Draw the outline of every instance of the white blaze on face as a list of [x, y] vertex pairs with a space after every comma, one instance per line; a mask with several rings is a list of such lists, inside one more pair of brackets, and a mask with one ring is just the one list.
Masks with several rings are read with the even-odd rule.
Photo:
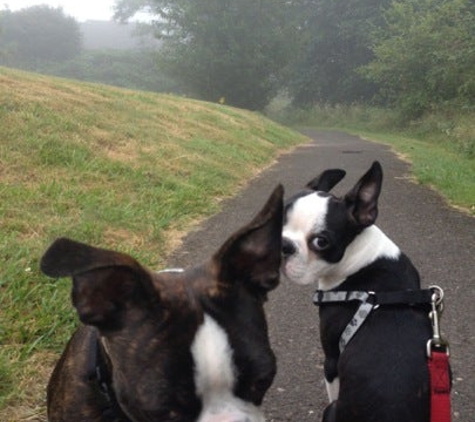
[[328, 210], [328, 204], [330, 200], [330, 196], [320, 196], [317, 192], [300, 198], [295, 202], [289, 212], [288, 219], [283, 232], [288, 231], [295, 233], [306, 234], [324, 229], [325, 220]]
[[308, 237], [313, 233], [317, 233], [325, 229], [325, 221], [328, 210], [328, 205], [330, 197], [324, 196], [320, 196], [316, 193], [297, 199], [288, 213], [286, 223], [283, 230], [283, 236], [291, 241], [297, 249], [295, 254], [286, 259], [283, 265], [283, 272], [285, 277], [298, 284], [308, 284], [317, 281], [320, 268], [325, 263], [308, 250]]
[[191, 350], [195, 365], [195, 383], [197, 395], [202, 399], [203, 409], [198, 422], [264, 422], [264, 418], [258, 408], [251, 403], [245, 402], [234, 395], [233, 390], [236, 380], [236, 370], [233, 363], [233, 353], [225, 330], [209, 315], [205, 314], [203, 323], [196, 334]]

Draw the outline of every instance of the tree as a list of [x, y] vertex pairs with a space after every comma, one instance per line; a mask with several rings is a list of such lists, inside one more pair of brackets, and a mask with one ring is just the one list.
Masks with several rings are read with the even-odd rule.
[[158, 36], [163, 39], [160, 62], [163, 69], [184, 85], [190, 94], [209, 101], [218, 101], [221, 97], [228, 103], [236, 106], [255, 110], [262, 109], [276, 93], [281, 86], [281, 73], [293, 55], [296, 30], [295, 22], [289, 19], [299, 1], [274, 0], [119, 0], [116, 6], [116, 16], [126, 20], [139, 10], [146, 8], [157, 17], [154, 26]]
[[0, 39], [4, 52], [2, 59], [2, 64], [21, 67], [34, 70], [38, 64], [49, 62], [59, 62], [67, 60], [77, 55], [81, 50], [81, 33], [78, 23], [71, 17], [67, 17], [61, 8], [53, 8], [43, 5], [26, 8], [14, 13], [8, 10], [0, 12], [0, 17], [2, 24], [2, 31], [0, 35]]
[[475, 94], [475, 6], [471, 0], [400, 0], [393, 3], [386, 13], [386, 26], [374, 34], [374, 48], [375, 60], [362, 69], [362, 73], [381, 87], [380, 97], [396, 107], [408, 118], [418, 117], [426, 111], [435, 106], [439, 107], [446, 102], [460, 107], [473, 105]]
[[95, 50], [85, 51], [80, 55], [71, 60], [50, 66], [44, 69], [45, 73], [52, 74], [64, 77], [106, 84], [138, 90], [145, 90], [159, 92], [171, 92], [180, 93], [179, 89], [173, 81], [165, 77], [157, 70], [156, 51], [140, 49], [129, 50]]
[[382, 21], [384, 8], [389, 4], [391, 0], [315, 0], [307, 2], [305, 13], [306, 14], [305, 29], [307, 36], [304, 52], [294, 69], [289, 87], [289, 91], [296, 105], [309, 105], [317, 103], [326, 103], [333, 104], [342, 103], [347, 104], [370, 101], [377, 89], [376, 83], [363, 78], [356, 70], [373, 59], [373, 53], [371, 49], [371, 33], [374, 28], [379, 26]]

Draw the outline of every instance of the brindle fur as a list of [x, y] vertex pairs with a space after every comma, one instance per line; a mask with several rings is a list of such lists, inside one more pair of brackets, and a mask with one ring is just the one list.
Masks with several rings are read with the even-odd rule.
[[[206, 312], [214, 318], [226, 331], [233, 350], [233, 358], [239, 374], [234, 395], [259, 406], [276, 373], [275, 357], [270, 346], [263, 306], [268, 291], [277, 286], [279, 278], [282, 220], [282, 202], [283, 190], [280, 185], [271, 196], [266, 205], [253, 221], [230, 237], [209, 261], [181, 272], [157, 273], [148, 270], [128, 255], [117, 252], [97, 248], [63, 238], [54, 242], [42, 258], [41, 268], [47, 274], [54, 277], [72, 276], [73, 280], [73, 303], [83, 324], [74, 333], [55, 368], [48, 385], [48, 417], [51, 422], [118, 421], [173, 421], [190, 422], [198, 419], [202, 405], [195, 391], [192, 356], [190, 346]], [[116, 404], [99, 387], [95, 374], [95, 351], [98, 344], [106, 353], [108, 370], [112, 377], [111, 389], [116, 399]]]

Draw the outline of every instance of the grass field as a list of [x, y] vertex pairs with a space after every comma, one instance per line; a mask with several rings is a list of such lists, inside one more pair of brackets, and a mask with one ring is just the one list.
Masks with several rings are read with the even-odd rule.
[[411, 163], [412, 174], [418, 182], [434, 189], [440, 193], [450, 205], [475, 216], [475, 159], [469, 157], [441, 144], [431, 143], [405, 135], [360, 131], [348, 129], [352, 132], [372, 141], [383, 142], [393, 147], [403, 158]]
[[52, 365], [76, 324], [75, 314], [70, 303], [70, 283], [68, 279], [51, 280], [39, 273], [39, 259], [53, 238], [64, 236], [129, 253], [151, 268], [160, 268], [182, 234], [199, 221], [218, 210], [220, 200], [233, 194], [282, 152], [306, 140], [302, 136], [256, 114], [224, 106], [164, 95], [132, 91], [47, 77], [0, 68], [0, 260], [2, 264], [0, 270], [0, 421], [44, 420], [45, 387]]

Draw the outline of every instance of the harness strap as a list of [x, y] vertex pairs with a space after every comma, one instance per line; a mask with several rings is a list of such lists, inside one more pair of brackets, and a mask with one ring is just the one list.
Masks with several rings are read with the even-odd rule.
[[430, 306], [431, 302], [431, 298], [433, 293], [431, 289], [424, 289], [420, 290], [393, 291], [389, 292], [377, 292], [373, 293], [375, 305], [405, 305], [409, 306], [426, 305]]
[[414, 306], [425, 305], [429, 306], [431, 303], [432, 290], [428, 289], [424, 290], [417, 290], [378, 292], [354, 291], [327, 291], [317, 290], [314, 295], [313, 300], [314, 304], [318, 306], [330, 303], [343, 303], [355, 301], [360, 302], [360, 305], [340, 336], [339, 343], [340, 354], [361, 327], [372, 311], [376, 309], [381, 305], [399, 305]]
[[343, 303], [353, 301], [362, 302], [342, 333], [339, 340], [339, 349], [341, 353], [365, 321], [375, 306], [368, 302], [370, 295], [370, 293], [362, 291], [327, 291], [317, 290], [312, 301], [318, 306], [327, 303]]
[[362, 301], [368, 301], [370, 298], [370, 302], [376, 306], [383, 305], [406, 305], [410, 306], [423, 305], [431, 305], [431, 298], [433, 293], [431, 289], [423, 289], [421, 290], [391, 291], [385, 292], [348, 291], [329, 291], [317, 290], [315, 293], [313, 298], [314, 304], [319, 305], [323, 303], [333, 303], [353, 301], [355, 300]]

